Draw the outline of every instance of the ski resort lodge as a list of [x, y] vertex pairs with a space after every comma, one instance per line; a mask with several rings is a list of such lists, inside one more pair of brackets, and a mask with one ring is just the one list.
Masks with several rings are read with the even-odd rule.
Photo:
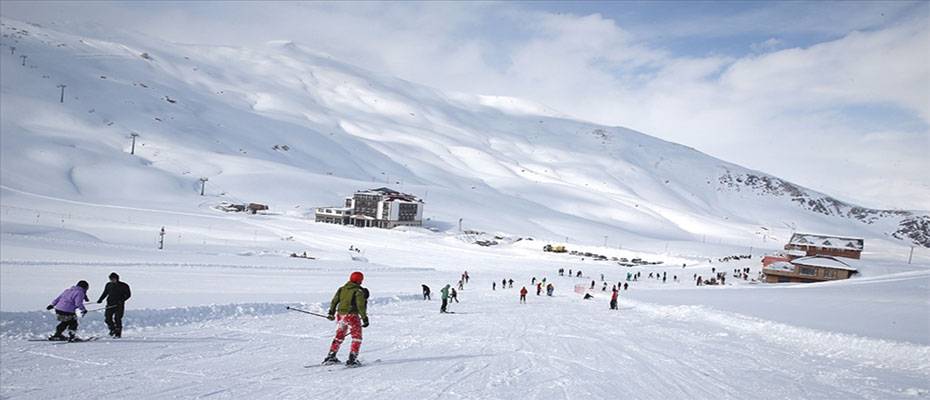
[[422, 226], [423, 201], [414, 195], [399, 192], [383, 187], [364, 191], [359, 191], [350, 197], [346, 197], [343, 207], [321, 207], [315, 209], [315, 221], [319, 222], [346, 225], [353, 225], [359, 227], [374, 227], [390, 229], [399, 226]]
[[864, 240], [860, 238], [854, 238], [811, 234], [799, 233], [795, 233], [784, 248], [788, 253], [789, 257], [793, 256], [796, 257], [820, 255], [842, 257], [854, 259], [860, 259], [864, 244]]
[[795, 282], [807, 283], [849, 278], [858, 271], [853, 265], [860, 258], [864, 245], [864, 240], [860, 238], [854, 238], [798, 233], [794, 233], [785, 248], [785, 257], [767, 256], [763, 258], [763, 270], [766, 282], [772, 283]]

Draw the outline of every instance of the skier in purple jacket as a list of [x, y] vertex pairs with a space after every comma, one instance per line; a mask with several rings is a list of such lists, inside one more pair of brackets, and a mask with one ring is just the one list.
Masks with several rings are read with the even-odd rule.
[[[74, 286], [65, 290], [47, 306], [47, 310], [55, 309], [56, 316], [59, 323], [56, 328], [55, 334], [48, 338], [49, 340], [58, 341], [66, 340], [71, 341], [75, 339], [78, 326], [76, 311], [81, 310], [82, 317], [87, 312], [84, 303], [89, 285], [86, 281], [81, 280]], [[63, 337], [64, 329], [68, 329], [69, 337]]]

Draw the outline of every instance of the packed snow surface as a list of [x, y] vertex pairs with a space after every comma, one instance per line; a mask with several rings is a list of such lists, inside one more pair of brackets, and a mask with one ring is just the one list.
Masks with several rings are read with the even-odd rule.
[[[507, 97], [450, 95], [346, 65], [291, 42], [276, 42], [259, 49], [181, 45], [93, 28], [42, 27], [3, 18], [0, 54], [0, 165], [0, 397], [5, 399], [196, 398], [415, 398], [850, 399], [914, 398], [930, 394], [930, 254], [918, 247], [908, 263], [910, 245], [887, 234], [895, 225], [885, 218], [866, 223], [806, 211], [790, 200], [719, 186], [720, 174], [756, 173], [689, 149], [631, 131], [576, 122], [542, 106]], [[815, 285], [758, 283], [760, 255], [777, 251], [795, 230], [864, 237], [866, 247], [852, 279]], [[48, 336], [57, 321], [44, 307], [61, 291], [82, 279], [90, 282], [89, 298], [96, 301], [110, 271], [132, 286], [123, 338], [81, 343], [30, 341]], [[313, 223], [312, 207], [340, 204], [351, 192], [382, 186], [412, 193], [426, 199], [426, 227], [385, 230]], [[336, 327], [328, 320], [287, 310], [289, 306], [324, 313], [334, 292], [354, 270], [365, 272], [371, 325], [363, 331], [362, 368], [320, 367]], [[583, 256], [542, 252], [546, 243], [566, 245], [570, 250], [656, 263], [629, 267]], [[466, 269], [471, 277], [448, 314], [439, 314], [439, 289], [457, 282]], [[270, 211], [254, 215], [221, 212], [214, 207], [224, 201], [268, 203]], [[80, 319], [80, 336], [107, 336], [100, 310]], [[694, 286], [695, 276], [708, 278], [717, 272], [727, 273], [726, 286]], [[625, 283], [619, 310], [608, 310], [610, 287]], [[555, 296], [536, 295], [533, 278], [555, 285]], [[433, 300], [420, 297], [420, 284], [432, 287]], [[498, 246], [482, 247], [475, 240], [497, 237]], [[581, 277], [558, 276], [558, 268], [583, 272]], [[528, 303], [518, 303], [518, 290], [527, 286]], [[129, 132], [141, 133], [131, 156]], [[58, 83], [66, 83], [64, 103], [60, 103]], [[208, 178], [205, 196], [199, 195], [201, 177]], [[722, 261], [725, 257], [750, 254], [753, 258]], [[748, 266], [746, 280], [731, 274]], [[513, 288], [502, 288], [501, 279], [514, 279]]]

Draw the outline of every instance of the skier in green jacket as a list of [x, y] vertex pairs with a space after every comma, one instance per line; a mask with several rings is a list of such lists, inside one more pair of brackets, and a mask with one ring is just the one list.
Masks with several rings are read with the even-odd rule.
[[441, 296], [442, 302], [440, 312], [443, 313], [447, 313], [447, 308], [448, 302], [450, 295], [450, 291], [451, 285], [447, 284], [441, 290]]
[[361, 286], [364, 277], [362, 273], [356, 271], [351, 274], [348, 282], [337, 290], [330, 304], [328, 319], [337, 321], [337, 330], [331, 345], [329, 353], [323, 361], [323, 364], [335, 364], [340, 362], [336, 356], [342, 343], [345, 338], [347, 331], [351, 334], [352, 340], [349, 356], [345, 366], [353, 367], [361, 365], [357, 359], [362, 340], [362, 328], [370, 326], [366, 310], [367, 306], [368, 290]]

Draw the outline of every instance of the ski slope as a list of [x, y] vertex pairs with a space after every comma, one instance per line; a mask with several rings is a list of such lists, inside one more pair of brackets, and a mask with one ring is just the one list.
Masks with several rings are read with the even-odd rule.
[[6, 338], [2, 341], [5, 366], [3, 370], [4, 398], [71, 398], [75, 387], [95, 387], [76, 397], [107, 395], [124, 398], [323, 398], [348, 395], [357, 398], [543, 398], [566, 399], [622, 397], [648, 399], [685, 398], [884, 398], [907, 398], [915, 394], [925, 395], [930, 367], [930, 347], [799, 328], [696, 306], [659, 306], [623, 298], [620, 311], [609, 311], [605, 300], [585, 301], [563, 292], [553, 298], [531, 296], [525, 305], [517, 304], [517, 289], [491, 291], [483, 272], [459, 295], [463, 301], [450, 307], [456, 314], [438, 315], [438, 302], [406, 299], [371, 306], [372, 326], [366, 329], [361, 358], [368, 364], [359, 370], [338, 367], [302, 368], [320, 362], [332, 337], [333, 323], [301, 314], [246, 315], [128, 333], [124, 339], [74, 344], [25, 342]]
[[[174, 44], [125, 32], [88, 30], [67, 24], [45, 27], [3, 18], [0, 62], [0, 396], [5, 399], [194, 398], [605, 398], [666, 399], [773, 398], [880, 399], [928, 396], [930, 383], [930, 253], [919, 246], [907, 263], [911, 243], [892, 236], [901, 215], [885, 210], [868, 223], [847, 216], [844, 205], [827, 214], [810, 211], [794, 197], [725, 184], [723, 177], [769, 176], [624, 128], [595, 126], [518, 99], [445, 93], [348, 65], [286, 40], [255, 49]], [[778, 250], [794, 230], [863, 236], [867, 242], [859, 274], [847, 281], [807, 285], [768, 285], [728, 278], [726, 287], [693, 286], [692, 276], [747, 267], [757, 276], [760, 255]], [[51, 334], [55, 317], [43, 309], [60, 291], [84, 279], [95, 301], [112, 270], [132, 286], [123, 339], [71, 344], [28, 341]], [[369, 364], [362, 369], [304, 368], [323, 359], [335, 327], [328, 321], [285, 310], [288, 305], [323, 311], [337, 287], [355, 270], [363, 271], [372, 295], [361, 359]], [[313, 223], [312, 207], [337, 204], [354, 191], [388, 185], [426, 199], [426, 228], [377, 230]], [[609, 256], [662, 261], [661, 265], [629, 267], [540, 250], [549, 242]], [[450, 315], [440, 315], [435, 295], [467, 270], [473, 276]], [[621, 296], [621, 311], [608, 311], [601, 273], [611, 286], [630, 273], [643, 273]], [[267, 203], [272, 209], [259, 215], [219, 212], [213, 207], [223, 201]], [[465, 228], [505, 237], [498, 246], [482, 247], [456, 226], [461, 217]], [[107, 332], [99, 311], [81, 319], [80, 335], [99, 336]], [[529, 284], [534, 277], [555, 283], [555, 297], [536, 296]], [[594, 300], [584, 300], [575, 287], [595, 280]], [[800, 187], [799, 199], [824, 200], [826, 195]], [[558, 268], [583, 270], [583, 278], [558, 277]], [[719, 258], [749, 252], [754, 258], [721, 264]], [[515, 288], [491, 290], [491, 282], [513, 278]], [[419, 299], [421, 283], [433, 287], [434, 301]], [[129, 154], [129, 132], [140, 132], [135, 154]], [[518, 304], [518, 289], [530, 288], [529, 304]], [[646, 279], [649, 273], [667, 273], [668, 282]], [[199, 196], [199, 177], [207, 177], [206, 196]], [[59, 102], [58, 83], [66, 83], [64, 104]], [[165, 227], [164, 249], [158, 250], [159, 230]], [[313, 259], [289, 257], [306, 251]]]
[[[122, 237], [117, 221], [74, 219], [66, 229], [5, 221], [0, 244], [0, 306], [0, 374], [3, 398], [98, 398], [102, 395], [130, 398], [318, 398], [341, 395], [365, 398], [609, 398], [819, 398], [870, 399], [905, 398], [927, 394], [930, 372], [930, 308], [925, 295], [930, 288], [930, 269], [924, 255], [911, 265], [874, 256], [874, 266], [863, 270], [865, 276], [847, 281], [812, 285], [761, 285], [735, 280], [726, 287], [693, 287], [689, 276], [748, 266], [758, 272], [758, 260], [710, 264], [705, 260], [742, 249], [708, 246], [703, 260], [690, 256], [590, 247], [600, 251], [667, 261], [669, 265], [628, 267], [539, 251], [541, 242], [528, 240], [491, 248], [478, 247], [458, 236], [426, 231], [391, 231], [324, 225], [285, 215], [247, 216], [205, 212], [175, 216], [191, 226], [204, 219], [213, 221], [209, 246], [198, 239], [170, 241], [162, 252], [149, 243], [120, 243], [106, 237]], [[54, 316], [38, 309], [79, 278], [91, 281], [90, 298], [98, 295], [109, 271], [118, 271], [135, 293], [128, 306], [123, 339], [71, 344], [26, 341], [50, 333]], [[372, 295], [370, 310], [372, 326], [366, 329], [362, 352], [365, 368], [303, 368], [322, 360], [334, 330], [333, 322], [285, 310], [294, 305], [321, 312], [352, 270], [363, 270]], [[473, 277], [449, 315], [438, 314], [439, 300], [422, 301], [418, 285], [429, 284], [436, 295], [443, 284], [456, 282], [464, 269]], [[599, 274], [611, 284], [638, 270], [645, 276], [621, 294], [621, 311], [609, 311]], [[518, 290], [534, 277], [546, 278], [556, 286], [555, 297], [529, 295], [528, 305], [517, 304]], [[164, 217], [155, 210], [121, 209], [107, 211], [111, 219], [140, 221]], [[81, 335], [105, 334], [100, 313], [91, 313], [81, 321]], [[595, 300], [583, 300], [574, 285], [587, 286], [596, 279]], [[285, 255], [310, 245], [316, 260], [293, 259]], [[644, 279], [650, 271], [682, 277], [678, 283]], [[35, 197], [34, 206], [70, 208], [69, 203]], [[559, 267], [583, 270], [583, 278], [558, 277]], [[360, 247], [368, 263], [353, 261], [347, 247]], [[514, 289], [500, 290], [499, 279], [515, 279]], [[91, 389], [72, 392], [90, 381]], [[281, 241], [282, 232], [295, 238]]]
[[[425, 198], [429, 226], [446, 231], [464, 217], [466, 228], [597, 244], [605, 235], [612, 244], [710, 241], [749, 246], [766, 238], [784, 241], [792, 230], [834, 232], [866, 237], [872, 245], [906, 247], [911, 242], [891, 237], [906, 216], [926, 216], [926, 211], [868, 210], [654, 137], [620, 127], [607, 127], [574, 120], [541, 106], [516, 99], [442, 92], [340, 62], [305, 45], [280, 40], [257, 48], [220, 47], [170, 43], [128, 32], [92, 29], [72, 23], [44, 27], [3, 17], [0, 47], [0, 87], [5, 105], [0, 110], [2, 181], [6, 188], [79, 201], [187, 212], [205, 202], [260, 202], [273, 210], [307, 214], [315, 207], [338, 204], [356, 190], [387, 186]], [[201, 177], [208, 178], [206, 199], [197, 197]], [[130, 133], [140, 134], [132, 155]], [[62, 104], [58, 84], [66, 85]]]

